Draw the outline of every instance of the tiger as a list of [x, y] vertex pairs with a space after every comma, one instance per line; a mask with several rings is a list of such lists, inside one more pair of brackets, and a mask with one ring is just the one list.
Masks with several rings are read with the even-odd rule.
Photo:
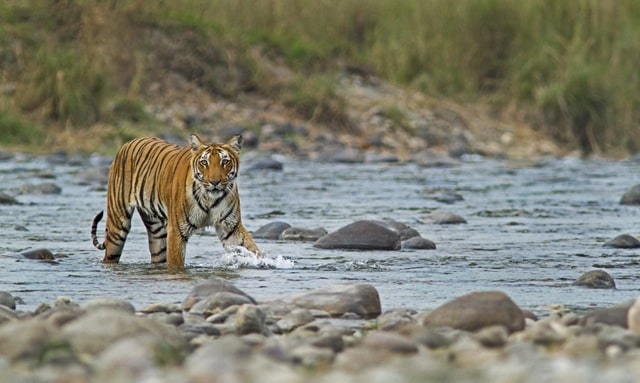
[[98, 223], [102, 220], [104, 211], [100, 211], [93, 219], [91, 229], [91, 239], [95, 247], [105, 251], [102, 263], [118, 263], [130, 228], [132, 215], [136, 209], [147, 229], [149, 249], [152, 263], [166, 262], [170, 266], [184, 267], [186, 244], [195, 231], [204, 227], [213, 227], [224, 248], [228, 250], [239, 245], [259, 256], [264, 256], [242, 223], [237, 180], [239, 168], [239, 156], [243, 141], [242, 135], [235, 135], [224, 143], [205, 143], [195, 134], [189, 134], [189, 146], [181, 147], [156, 138], [138, 138], [125, 143], [117, 152], [110, 167], [107, 188], [107, 216], [104, 241], [100, 244], [96, 235]]

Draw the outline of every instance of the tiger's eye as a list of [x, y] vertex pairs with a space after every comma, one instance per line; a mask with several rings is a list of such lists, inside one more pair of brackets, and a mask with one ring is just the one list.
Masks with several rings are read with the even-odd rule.
[[199, 162], [201, 166], [206, 167], [208, 165], [208, 161], [204, 159], [201, 159]]

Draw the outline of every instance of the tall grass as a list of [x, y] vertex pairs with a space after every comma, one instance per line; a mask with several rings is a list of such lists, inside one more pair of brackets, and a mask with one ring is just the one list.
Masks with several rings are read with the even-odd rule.
[[[211, 91], [230, 98], [241, 92], [258, 92], [277, 98], [305, 117], [344, 123], [343, 104], [327, 80], [336, 71], [357, 69], [437, 97], [444, 97], [469, 102], [488, 102], [497, 111], [515, 111], [561, 143], [587, 152], [640, 151], [640, 142], [640, 14], [640, 2], [633, 0], [402, 0], [257, 0], [182, 0], [154, 2], [139, 0], [74, 0], [28, 1], [8, 0], [0, 6], [0, 81], [20, 82], [19, 106], [24, 113], [35, 106], [49, 111], [47, 117], [80, 125], [104, 118], [110, 100], [139, 98], [140, 84], [171, 69]], [[276, 79], [261, 58], [289, 67], [295, 75], [286, 80]], [[160, 31], [170, 43], [157, 44], [149, 31]], [[64, 74], [64, 86], [54, 85], [58, 74]], [[16, 40], [22, 44], [22, 54], [15, 53]], [[257, 48], [262, 55], [251, 54]]]

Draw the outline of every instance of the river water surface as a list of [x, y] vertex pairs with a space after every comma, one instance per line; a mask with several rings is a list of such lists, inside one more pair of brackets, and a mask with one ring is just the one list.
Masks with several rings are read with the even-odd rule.
[[[0, 162], [0, 191], [16, 196], [21, 205], [0, 205], [0, 290], [8, 291], [25, 301], [18, 308], [27, 310], [65, 295], [79, 302], [104, 295], [130, 300], [138, 309], [150, 302], [181, 302], [193, 286], [214, 274], [230, 279], [232, 283], [260, 301], [337, 283], [369, 283], [378, 289], [384, 310], [395, 308], [432, 309], [460, 295], [479, 290], [503, 290], [521, 307], [545, 313], [549, 304], [562, 304], [579, 311], [619, 303], [640, 295], [640, 250], [606, 249], [602, 244], [620, 234], [639, 235], [640, 207], [619, 205], [621, 194], [640, 181], [639, 161], [552, 159], [523, 167], [499, 160], [471, 157], [452, 167], [422, 167], [411, 164], [327, 164], [283, 158], [284, 170], [241, 172], [239, 181], [244, 223], [250, 231], [275, 220], [306, 228], [324, 227], [330, 232], [359, 219], [391, 218], [408, 224], [436, 243], [437, 250], [403, 251], [348, 251], [315, 249], [310, 243], [256, 240], [268, 256], [267, 267], [249, 256], [225, 253], [211, 230], [193, 236], [188, 245], [185, 272], [168, 272], [165, 265], [151, 265], [149, 259], [145, 229], [136, 214], [120, 265], [101, 264], [102, 253], [92, 246], [89, 235], [91, 221], [96, 213], [106, 207], [104, 185], [86, 181], [87, 175], [104, 169], [109, 160], [95, 157], [56, 161], [40, 157], [17, 156]], [[593, 268], [606, 270], [616, 280], [617, 290], [593, 290], [572, 286], [572, 281]], [[437, 210], [459, 214], [469, 222], [461, 225], [435, 225], [423, 216]], [[61, 194], [16, 194], [22, 185], [52, 182], [63, 188]], [[54, 262], [21, 259], [19, 252], [43, 247], [62, 255]], [[462, 200], [441, 202], [438, 196], [461, 195]], [[98, 233], [104, 232], [104, 219]]]

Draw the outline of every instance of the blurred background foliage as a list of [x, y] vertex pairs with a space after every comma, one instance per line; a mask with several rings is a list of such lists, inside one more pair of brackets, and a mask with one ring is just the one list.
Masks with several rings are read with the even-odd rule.
[[640, 152], [640, 2], [635, 0], [338, 0], [172, 0], [5, 0], [0, 5], [0, 145], [43, 145], [48, 135], [87, 129], [95, 125], [152, 124], [144, 109], [150, 84], [174, 72], [214, 95], [232, 99], [243, 93], [256, 93], [281, 103], [301, 117], [348, 131], [355, 131], [344, 111], [344, 101], [334, 92], [339, 73], [352, 72], [377, 77], [403, 87], [411, 87], [433, 97], [487, 105], [500, 117], [523, 121], [554, 138], [560, 145], [588, 152]]

